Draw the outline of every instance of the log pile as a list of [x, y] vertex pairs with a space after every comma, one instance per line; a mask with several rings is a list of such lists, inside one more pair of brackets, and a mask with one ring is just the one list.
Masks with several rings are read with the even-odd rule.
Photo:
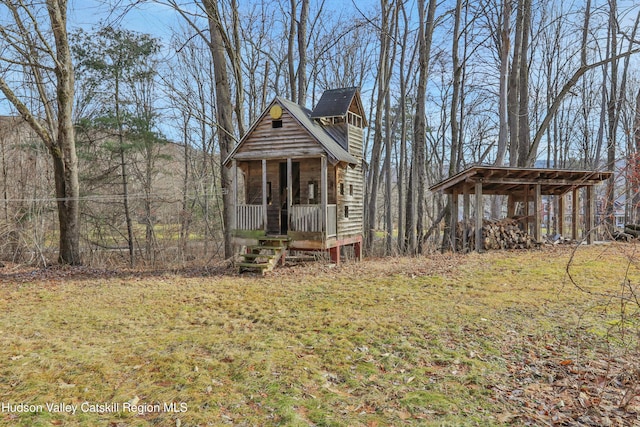
[[[510, 218], [499, 220], [483, 220], [482, 234], [483, 242], [483, 247], [485, 250], [496, 249], [526, 249], [533, 248], [536, 244], [533, 238], [521, 228], [518, 220]], [[457, 226], [456, 235], [456, 247], [458, 251], [463, 251], [464, 233], [466, 233], [469, 250], [475, 250], [475, 224], [470, 224], [465, 228], [463, 222], [459, 222]]]
[[614, 234], [614, 238], [618, 240], [632, 240], [632, 239], [640, 237], [640, 224], [626, 224], [624, 227], [624, 232], [619, 234], [619, 235], [624, 238], [620, 238]]

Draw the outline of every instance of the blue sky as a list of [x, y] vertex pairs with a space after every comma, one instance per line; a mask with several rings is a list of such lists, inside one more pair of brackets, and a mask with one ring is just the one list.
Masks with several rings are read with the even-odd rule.
[[142, 4], [124, 14], [121, 10], [115, 13], [110, 12], [111, 7], [110, 3], [115, 1], [99, 0], [69, 0], [68, 22], [69, 30], [79, 27], [90, 30], [105, 21], [112, 25], [143, 33], [148, 33], [158, 37], [165, 37], [169, 35], [172, 27], [176, 27], [179, 21], [177, 13], [169, 7], [151, 3]]

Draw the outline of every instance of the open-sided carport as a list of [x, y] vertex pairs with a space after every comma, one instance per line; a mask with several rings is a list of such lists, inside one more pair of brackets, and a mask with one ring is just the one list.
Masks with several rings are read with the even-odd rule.
[[[483, 206], [483, 195], [503, 195], [508, 196], [507, 216], [511, 217], [515, 215], [516, 203], [528, 201], [524, 205], [523, 220], [527, 231], [533, 223], [533, 236], [536, 241], [541, 241], [542, 195], [559, 196], [559, 212], [564, 213], [564, 196], [572, 192], [571, 237], [577, 239], [579, 206], [578, 190], [584, 188], [585, 194], [583, 198], [586, 230], [590, 230], [594, 227], [595, 205], [594, 186], [612, 177], [612, 172], [578, 170], [477, 166], [473, 166], [430, 187], [432, 192], [441, 191], [452, 196], [452, 212], [457, 213], [459, 205], [459, 196], [463, 195], [463, 224], [469, 224], [471, 195], [475, 196], [476, 206]], [[476, 251], [482, 251], [482, 231], [483, 209], [478, 207], [475, 219]], [[564, 214], [558, 224], [558, 232], [562, 235], [564, 231]], [[451, 216], [452, 230], [455, 230], [458, 219], [456, 214]], [[592, 235], [587, 233], [587, 243], [592, 243]], [[533, 201], [533, 209], [529, 206]]]

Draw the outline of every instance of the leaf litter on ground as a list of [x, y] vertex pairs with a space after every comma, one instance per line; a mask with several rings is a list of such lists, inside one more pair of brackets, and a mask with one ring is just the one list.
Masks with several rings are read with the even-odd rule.
[[[629, 297], [621, 314], [619, 295], [628, 295], [640, 281], [633, 243], [586, 247], [546, 247], [541, 250], [378, 258], [336, 266], [322, 262], [288, 265], [265, 277], [239, 275], [226, 264], [172, 271], [116, 270], [59, 267], [37, 270], [15, 268], [0, 277], [0, 359], [5, 361], [1, 367], [0, 400], [15, 402], [129, 402], [135, 397], [144, 404], [184, 402], [189, 410], [178, 415], [169, 412], [56, 414], [0, 414], [0, 425], [175, 425], [177, 418], [182, 425], [524, 425], [631, 426], [640, 424], [638, 359], [634, 312]], [[625, 336], [617, 320], [623, 315], [628, 329]]]

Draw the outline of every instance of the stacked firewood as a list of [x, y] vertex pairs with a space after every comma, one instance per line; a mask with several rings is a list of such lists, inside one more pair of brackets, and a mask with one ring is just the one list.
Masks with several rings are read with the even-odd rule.
[[[521, 228], [521, 224], [517, 219], [509, 218], [499, 220], [483, 220], [482, 234], [483, 242], [483, 247], [485, 250], [496, 249], [528, 249], [535, 246], [535, 241], [530, 235]], [[463, 251], [464, 233], [467, 233], [467, 244], [469, 250], [475, 250], [475, 224], [468, 224], [466, 228], [463, 222], [459, 222], [456, 231], [456, 244], [457, 250]]]
[[625, 241], [629, 241], [640, 238], [640, 224], [626, 224], [624, 227], [624, 231], [614, 230], [612, 233], [612, 237], [616, 240]]

